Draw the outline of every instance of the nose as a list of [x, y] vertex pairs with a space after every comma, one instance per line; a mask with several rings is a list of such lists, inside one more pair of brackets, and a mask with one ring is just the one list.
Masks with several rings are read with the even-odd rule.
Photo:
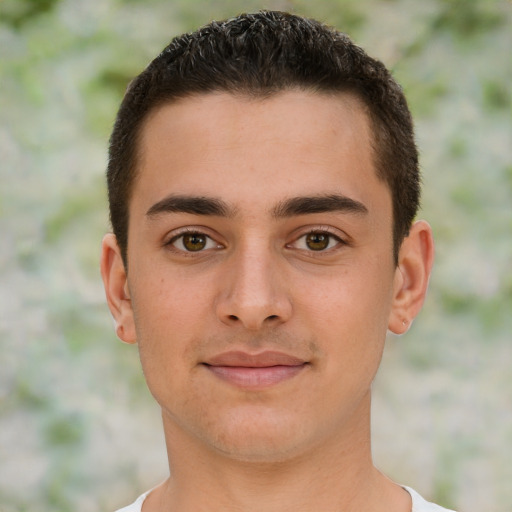
[[223, 323], [229, 325], [240, 325], [251, 331], [256, 331], [268, 325], [277, 325], [288, 321], [292, 314], [292, 304], [278, 256], [269, 251], [247, 247], [232, 256], [226, 264], [225, 271], [222, 276], [222, 281], [219, 285], [219, 293], [216, 305], [216, 314]]

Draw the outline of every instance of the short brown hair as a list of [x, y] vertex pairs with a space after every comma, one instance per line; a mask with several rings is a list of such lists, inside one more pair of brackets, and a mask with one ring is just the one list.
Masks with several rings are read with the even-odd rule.
[[194, 32], [175, 37], [170, 43], [129, 86], [119, 109], [110, 141], [107, 176], [111, 223], [126, 266], [130, 199], [137, 170], [137, 147], [142, 125], [150, 112], [165, 103], [194, 94], [221, 91], [265, 97], [286, 89], [300, 89], [319, 92], [348, 92], [356, 95], [365, 105], [372, 125], [374, 157], [377, 175], [390, 187], [393, 205], [393, 241], [395, 261], [402, 241], [408, 233], [419, 206], [420, 190], [420, 176], [411, 115], [401, 88], [381, 62], [370, 57], [344, 34], [317, 21], [278, 11], [262, 11], [254, 14], [245, 14], [220, 22], [214, 21]]

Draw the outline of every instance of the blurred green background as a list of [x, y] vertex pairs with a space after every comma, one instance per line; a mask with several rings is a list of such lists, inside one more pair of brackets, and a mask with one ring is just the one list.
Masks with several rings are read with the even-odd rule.
[[405, 88], [416, 121], [425, 185], [422, 215], [432, 223], [437, 241], [437, 260], [425, 309], [406, 336], [390, 338], [376, 384], [373, 417], [375, 463], [397, 481], [414, 487], [429, 498], [467, 512], [509, 511], [512, 504], [512, 143], [512, 4], [506, 0], [332, 0], [328, 1], [84, 0], [0, 0], [0, 511], [108, 511], [124, 505], [165, 477], [166, 460], [158, 410], [143, 384], [136, 348], [116, 341], [98, 273], [99, 240], [108, 228], [104, 179], [107, 143], [115, 112], [127, 83], [173, 36], [213, 20], [266, 7], [295, 11], [335, 25], [388, 65]]

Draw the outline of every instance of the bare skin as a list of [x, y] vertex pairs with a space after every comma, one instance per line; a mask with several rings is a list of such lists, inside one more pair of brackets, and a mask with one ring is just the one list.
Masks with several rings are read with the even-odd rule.
[[392, 206], [389, 188], [375, 176], [368, 118], [355, 98], [291, 91], [257, 100], [225, 93], [200, 95], [161, 107], [149, 117], [143, 131], [138, 172], [130, 207], [128, 273], [124, 267], [114, 235], [107, 235], [103, 241], [102, 270], [109, 305], [117, 324], [117, 334], [126, 343], [138, 343], [147, 384], [162, 409], [171, 477], [150, 493], [143, 506], [144, 512], [161, 511], [326, 511], [411, 512], [409, 494], [372, 466], [370, 432], [371, 384], [379, 365], [387, 330], [402, 334], [422, 307], [433, 258], [433, 241], [428, 223], [416, 222], [401, 248], [397, 267], [392, 254]]

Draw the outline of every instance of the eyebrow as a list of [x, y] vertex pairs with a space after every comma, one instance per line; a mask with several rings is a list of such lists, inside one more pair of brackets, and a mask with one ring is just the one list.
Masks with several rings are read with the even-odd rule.
[[151, 218], [166, 213], [187, 213], [196, 215], [215, 216], [229, 217], [234, 215], [235, 211], [228, 204], [221, 200], [216, 198], [211, 198], [200, 196], [192, 196], [170, 195], [159, 201], [149, 208], [145, 215]]
[[288, 199], [278, 204], [272, 211], [272, 215], [276, 218], [283, 218], [302, 215], [331, 212], [345, 212], [359, 214], [368, 214], [368, 209], [364, 204], [358, 201], [343, 195], [337, 194], [331, 194], [329, 195], [313, 196], [297, 197]]
[[[302, 215], [330, 212], [344, 212], [360, 214], [368, 214], [368, 209], [363, 203], [343, 195], [337, 194], [315, 196], [305, 196], [290, 198], [277, 204], [271, 211], [273, 218], [284, 218]], [[197, 196], [170, 195], [159, 201], [149, 208], [146, 214], [150, 219], [166, 213], [187, 213], [195, 215], [210, 216], [231, 217], [236, 214], [236, 210], [221, 199]]]

